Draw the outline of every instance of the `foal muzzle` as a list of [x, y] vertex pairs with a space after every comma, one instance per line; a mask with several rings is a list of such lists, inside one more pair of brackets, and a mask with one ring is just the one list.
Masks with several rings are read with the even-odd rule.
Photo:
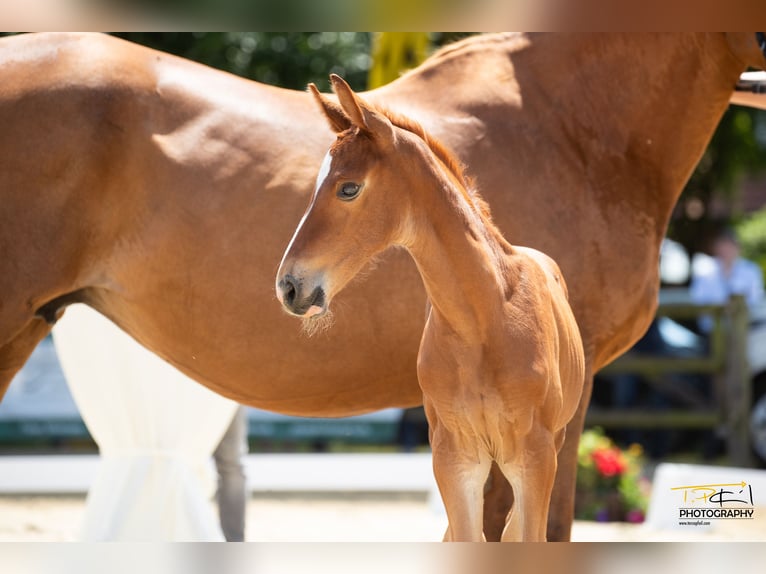
[[307, 293], [303, 281], [300, 279], [288, 274], [278, 281], [277, 286], [277, 296], [282, 305], [290, 314], [302, 317], [311, 317], [323, 313], [326, 309], [326, 298], [324, 290], [321, 286], [316, 286]]

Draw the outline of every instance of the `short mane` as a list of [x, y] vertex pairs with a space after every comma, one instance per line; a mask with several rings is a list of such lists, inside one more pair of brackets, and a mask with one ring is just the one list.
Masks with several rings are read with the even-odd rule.
[[491, 215], [488, 204], [481, 196], [470, 178], [465, 175], [465, 168], [461, 161], [442, 143], [428, 134], [419, 122], [387, 109], [376, 108], [379, 112], [386, 116], [393, 125], [410, 132], [422, 139], [434, 154], [456, 179], [468, 202], [473, 207], [486, 219], [491, 223]]
[[512, 42], [516, 42], [521, 46], [525, 37], [529, 36], [529, 33], [511, 32], [474, 35], [469, 36], [445, 45], [434, 52], [420, 65], [405, 72], [403, 76], [422, 74], [426, 70], [436, 69], [443, 64], [445, 60], [458, 59], [470, 54], [478, 52], [494, 45], [499, 45]]
[[503, 32], [498, 33], [475, 35], [468, 36], [454, 41], [445, 45], [433, 53], [428, 60], [442, 58], [458, 54], [465, 49], [472, 49], [477, 46], [483, 46], [489, 44], [505, 42], [509, 40], [515, 40], [524, 36], [519, 32]]

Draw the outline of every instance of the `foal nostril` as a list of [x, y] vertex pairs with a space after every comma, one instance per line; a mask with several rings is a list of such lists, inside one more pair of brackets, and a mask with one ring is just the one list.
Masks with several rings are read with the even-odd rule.
[[280, 281], [280, 286], [282, 290], [284, 304], [288, 306], [288, 307], [292, 307], [295, 301], [297, 294], [297, 289], [296, 282], [294, 278], [288, 275]]

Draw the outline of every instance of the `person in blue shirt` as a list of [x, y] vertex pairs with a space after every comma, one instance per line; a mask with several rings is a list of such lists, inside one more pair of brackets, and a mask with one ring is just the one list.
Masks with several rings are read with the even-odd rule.
[[[733, 294], [743, 295], [751, 311], [764, 300], [764, 285], [763, 274], [758, 264], [740, 257], [739, 241], [733, 231], [727, 230], [715, 238], [712, 248], [713, 257], [693, 267], [690, 289], [690, 296], [693, 302], [700, 304], [725, 304]], [[699, 323], [700, 330], [708, 334], [712, 328], [712, 319], [708, 317], [701, 317]]]

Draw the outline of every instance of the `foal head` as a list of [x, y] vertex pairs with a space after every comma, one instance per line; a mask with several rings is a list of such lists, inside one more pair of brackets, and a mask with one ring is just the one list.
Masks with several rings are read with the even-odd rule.
[[371, 259], [391, 245], [406, 243], [410, 201], [409, 190], [412, 155], [423, 142], [413, 134], [396, 128], [386, 116], [360, 99], [340, 77], [333, 75], [331, 79], [340, 105], [321, 95], [313, 84], [309, 87], [338, 137], [324, 158], [311, 201], [283, 257], [276, 279], [277, 297], [289, 313], [306, 318], [319, 317], [325, 314], [332, 299]]

